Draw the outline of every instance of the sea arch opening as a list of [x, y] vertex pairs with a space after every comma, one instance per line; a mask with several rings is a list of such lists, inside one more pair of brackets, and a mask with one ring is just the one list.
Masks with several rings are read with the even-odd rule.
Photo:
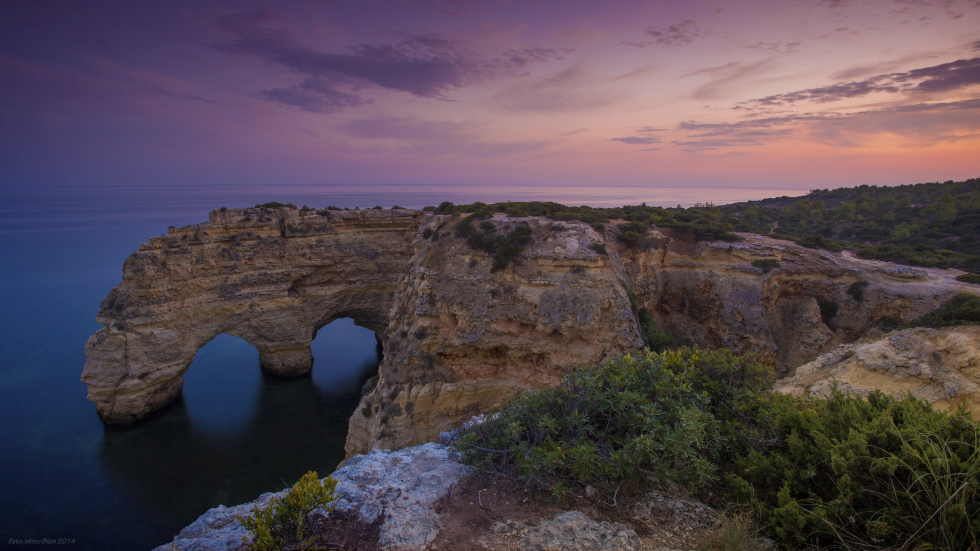
[[220, 333], [198, 349], [193, 360], [184, 375], [182, 396], [192, 427], [210, 435], [235, 436], [246, 429], [255, 417], [262, 381], [258, 349], [243, 338], [226, 333]]
[[321, 393], [333, 396], [345, 396], [359, 400], [360, 390], [368, 379], [377, 375], [379, 365], [383, 357], [383, 352], [381, 342], [376, 331], [362, 321], [348, 316], [331, 318], [314, 331], [311, 346], [313, 365], [311, 373], [314, 384]]

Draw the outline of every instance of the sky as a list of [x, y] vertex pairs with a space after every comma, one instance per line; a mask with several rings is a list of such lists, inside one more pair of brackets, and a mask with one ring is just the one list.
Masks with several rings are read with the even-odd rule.
[[672, 188], [805, 190], [866, 184], [891, 185], [980, 177], [980, 0], [727, 0], [656, 1], [502, 0], [284, 1], [280, 2], [3, 0], [0, 13], [0, 184], [15, 187], [118, 185], [127, 187], [322, 184], [565, 186], [600, 190], [605, 186]]

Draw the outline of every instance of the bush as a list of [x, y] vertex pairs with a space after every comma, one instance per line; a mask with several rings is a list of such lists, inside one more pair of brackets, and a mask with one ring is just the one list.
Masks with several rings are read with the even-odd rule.
[[242, 526], [251, 532], [255, 538], [252, 547], [255, 551], [270, 551], [283, 549], [287, 540], [294, 535], [301, 548], [307, 548], [316, 536], [304, 541], [304, 525], [310, 512], [317, 508], [323, 508], [330, 512], [334, 509], [330, 504], [335, 498], [336, 479], [328, 478], [320, 482], [316, 472], [310, 471], [303, 476], [290, 490], [285, 496], [272, 498], [264, 510], [254, 507], [251, 515], [240, 520]]
[[761, 269], [765, 274], [776, 268], [781, 268], [781, 263], [774, 259], [759, 259], [752, 261], [752, 266]]
[[601, 255], [608, 255], [607, 249], [605, 243], [592, 243], [590, 246], [591, 249]]
[[665, 334], [657, 327], [651, 314], [646, 307], [642, 307], [637, 310], [637, 315], [644, 341], [649, 349], [655, 352], [661, 352], [676, 345], [674, 339]]
[[970, 273], [962, 274], [956, 277], [957, 280], [963, 282], [974, 284], [980, 284], [980, 274]]
[[947, 301], [937, 309], [908, 323], [903, 327], [931, 327], [936, 328], [948, 326], [971, 324], [980, 324], [980, 297], [967, 293], [960, 293]]
[[820, 311], [823, 318], [830, 318], [836, 316], [839, 312], [840, 307], [838, 303], [832, 300], [821, 297], [818, 297], [817, 300]]
[[769, 390], [773, 380], [772, 370], [755, 364], [752, 357], [736, 356], [725, 350], [713, 351], [686, 348], [660, 353], [645, 352], [615, 358], [598, 367], [582, 368], [567, 375], [557, 387], [525, 392], [498, 409], [485, 423], [467, 430], [456, 445], [467, 462], [520, 479], [526, 483], [551, 488], [572, 483], [592, 483], [609, 487], [621, 481], [643, 481], [648, 475], [664, 482], [678, 482], [698, 489], [717, 480], [719, 470], [768, 439], [763, 428]]
[[798, 240], [797, 243], [802, 246], [812, 249], [823, 249], [832, 252], [839, 252], [843, 251], [843, 246], [835, 242], [828, 239], [822, 235], [811, 235]]
[[864, 297], [864, 290], [869, 286], [869, 282], [864, 280], [860, 280], [853, 283], [847, 288], [846, 293], [853, 297], [855, 301], [861, 302]]
[[980, 520], [980, 457], [977, 427], [963, 409], [952, 417], [911, 396], [897, 400], [875, 391], [865, 399], [845, 395], [835, 389], [830, 399], [777, 399], [773, 417], [779, 444], [764, 453], [755, 452], [744, 456], [728, 476], [730, 499], [753, 506], [778, 542], [790, 550], [803, 548], [898, 549], [976, 549]]
[[[493, 217], [492, 213], [486, 210], [481, 210], [461, 220], [456, 226], [455, 235], [466, 239], [469, 246], [474, 249], [485, 251], [495, 257], [490, 271], [495, 272], [506, 268], [512, 260], [518, 256], [525, 246], [533, 242], [532, 229], [525, 223], [519, 224], [510, 232], [506, 236], [496, 233], [496, 227], [489, 219]], [[480, 225], [480, 229], [473, 226], [473, 220], [483, 220]]]
[[256, 204], [255, 208], [268, 208], [272, 209], [279, 208], [288, 208], [292, 209], [297, 210], [297, 208], [294, 204], [290, 203], [285, 204], [278, 202], [266, 202], [268, 203]]
[[433, 235], [436, 232], [431, 228], [426, 227], [423, 231], [422, 235], [424, 239], [430, 239]]

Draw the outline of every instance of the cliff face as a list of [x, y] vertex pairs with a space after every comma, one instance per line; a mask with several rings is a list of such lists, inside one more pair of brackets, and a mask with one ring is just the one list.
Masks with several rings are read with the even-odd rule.
[[360, 325], [381, 333], [388, 325], [388, 313], [399, 277], [412, 254], [410, 244], [422, 214], [416, 211], [390, 210], [300, 212], [293, 209], [238, 209], [211, 212], [208, 223], [171, 230], [168, 235], [153, 238], [125, 261], [122, 282], [104, 299], [96, 320], [105, 325], [86, 342], [87, 361], [81, 378], [88, 386], [88, 395], [105, 421], [120, 424], [130, 423], [173, 401], [181, 392], [184, 373], [200, 347], [224, 332], [242, 338], [257, 348], [263, 370], [278, 375], [298, 375], [308, 372], [312, 364], [310, 345], [317, 329], [337, 318], [350, 317]]
[[[544, 219], [494, 220], [498, 232], [507, 232], [518, 222], [530, 224], [536, 241], [522, 253], [519, 264], [493, 274], [489, 257], [448, 234], [455, 220], [440, 216], [425, 217], [421, 231], [442, 227], [443, 237], [434, 242], [419, 236], [414, 243], [416, 253], [398, 289], [385, 342], [385, 353], [376, 386], [367, 394], [351, 420], [347, 446], [348, 457], [374, 448], [396, 448], [434, 440], [440, 432], [531, 386], [555, 383], [574, 364], [596, 364], [611, 356], [642, 347], [642, 337], [626, 291], [635, 292], [639, 307], [648, 307], [661, 329], [681, 342], [756, 353], [782, 375], [844, 342], [882, 332], [874, 327], [881, 319], [906, 320], [925, 314], [953, 295], [955, 286], [922, 270], [860, 260], [748, 234], [741, 243], [694, 242], [654, 231], [658, 247], [642, 250], [626, 248], [582, 223], [555, 223]], [[753, 259], [778, 261], [780, 266], [766, 273], [752, 265]], [[846, 291], [856, 281], [868, 281], [859, 302]], [[822, 315], [818, 300], [838, 303], [837, 315]], [[609, 255], [600, 255], [588, 246], [605, 242]]]
[[[586, 224], [556, 224], [544, 219], [520, 220], [531, 225], [535, 240], [521, 255], [520, 264], [491, 273], [492, 260], [487, 254], [472, 250], [463, 239], [451, 237], [452, 218], [437, 216], [426, 217], [422, 231], [444, 227], [436, 242], [420, 237], [414, 242], [416, 252], [395, 296], [377, 386], [365, 396], [351, 420], [347, 446], [348, 457], [374, 448], [396, 448], [436, 439], [441, 431], [511, 397], [524, 388], [556, 383], [567, 370], [577, 364], [596, 364], [613, 355], [632, 351], [643, 345], [620, 275], [608, 258], [587, 247], [591, 243], [602, 243], [602, 237]], [[496, 219], [497, 234], [513, 230], [516, 221]]]
[[[439, 432], [530, 387], [555, 383], [575, 364], [595, 364], [644, 344], [626, 291], [631, 291], [664, 331], [680, 341], [755, 353], [784, 374], [845, 342], [876, 334], [875, 324], [883, 319], [906, 320], [929, 311], [963, 287], [950, 276], [802, 248], [791, 243], [748, 234], [741, 243], [701, 242], [655, 232], [650, 249], [629, 249], [585, 224], [532, 218], [492, 220], [496, 232], [506, 234], [518, 224], [528, 224], [535, 239], [507, 269], [491, 272], [492, 259], [452, 235], [459, 218], [402, 210], [299, 212], [290, 208], [214, 211], [206, 224], [178, 229], [150, 241], [126, 261], [122, 283], [104, 300], [98, 320], [106, 326], [88, 339], [83, 379], [101, 416], [110, 423], [131, 423], [179, 396], [185, 371], [200, 347], [222, 332], [242, 337], [259, 349], [263, 369], [280, 375], [304, 374], [311, 366], [310, 343], [317, 329], [342, 316], [377, 332], [385, 348], [379, 375], [351, 419], [347, 447], [349, 456], [376, 448], [399, 448], [435, 439]], [[845, 291], [856, 281], [868, 281], [859, 302]], [[767, 274], [750, 263], [766, 258], [781, 264]], [[840, 305], [835, 316], [821, 310], [818, 301]], [[605, 244], [608, 254], [596, 253], [593, 244]]]

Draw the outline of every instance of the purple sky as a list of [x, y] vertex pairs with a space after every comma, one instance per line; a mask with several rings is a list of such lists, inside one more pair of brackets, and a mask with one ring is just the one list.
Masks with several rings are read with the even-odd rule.
[[609, 2], [464, 0], [231, 2], [209, 1], [132, 2], [49, 0], [6, 0], [0, 10], [0, 181], [7, 185], [191, 185], [430, 184], [724, 189], [732, 197], [744, 189], [804, 190], [864, 184], [900, 184], [980, 177], [980, 1], [904, 0]]

